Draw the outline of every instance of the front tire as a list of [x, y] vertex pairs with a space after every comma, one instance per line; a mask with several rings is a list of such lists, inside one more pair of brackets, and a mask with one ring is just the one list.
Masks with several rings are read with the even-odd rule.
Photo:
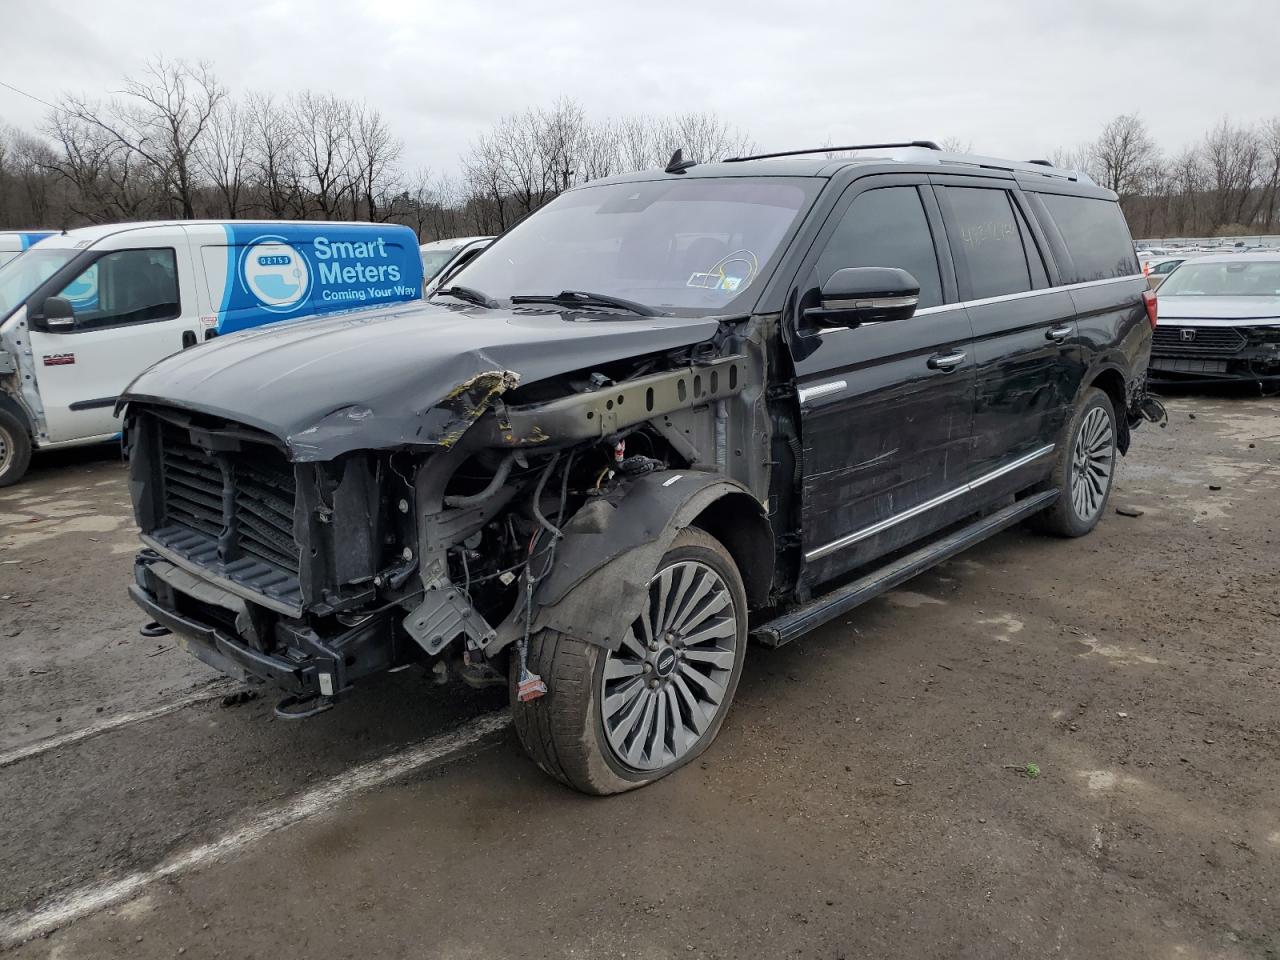
[[680, 531], [649, 584], [649, 603], [629, 629], [616, 652], [554, 631], [543, 631], [530, 639], [527, 665], [547, 682], [547, 694], [526, 703], [515, 697], [519, 671], [517, 651], [512, 652], [511, 697], [514, 726], [527, 753], [546, 773], [582, 792], [595, 795], [617, 794], [658, 780], [699, 756], [719, 733], [740, 678], [747, 640], [747, 602], [741, 577], [732, 558], [718, 541], [695, 527]]
[[1110, 397], [1102, 390], [1090, 386], [1085, 392], [1080, 405], [1062, 435], [1050, 484], [1061, 492], [1053, 505], [1033, 519], [1033, 526], [1042, 532], [1067, 537], [1081, 537], [1092, 531], [1104, 512], [1114, 480], [1118, 459], [1116, 415]]
[[0, 488], [14, 484], [24, 476], [29, 466], [32, 448], [30, 436], [24, 423], [7, 410], [0, 408]]

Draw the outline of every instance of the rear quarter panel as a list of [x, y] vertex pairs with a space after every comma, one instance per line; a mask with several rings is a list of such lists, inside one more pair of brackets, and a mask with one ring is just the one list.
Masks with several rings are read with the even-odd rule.
[[1131, 399], [1144, 382], [1151, 349], [1152, 332], [1142, 295], [1148, 288], [1145, 277], [1136, 276], [1078, 286], [1070, 290], [1076, 306], [1078, 321], [1078, 335], [1086, 370], [1081, 386], [1082, 391], [1105, 369], [1115, 369], [1124, 377], [1128, 395]]

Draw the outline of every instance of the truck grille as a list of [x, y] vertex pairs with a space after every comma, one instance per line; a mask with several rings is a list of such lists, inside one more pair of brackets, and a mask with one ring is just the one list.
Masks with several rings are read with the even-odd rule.
[[1246, 344], [1246, 338], [1239, 330], [1227, 327], [1207, 327], [1167, 326], [1162, 324], [1156, 327], [1152, 345], [1153, 353], [1168, 355], [1227, 356], [1238, 353]]
[[157, 543], [216, 575], [286, 604], [291, 612], [302, 607], [299, 581], [300, 551], [292, 530], [296, 484], [293, 468], [282, 452], [267, 444], [251, 444], [252, 452], [210, 452], [192, 442], [189, 430], [162, 419], [159, 424], [161, 517], [158, 527], [148, 533]]

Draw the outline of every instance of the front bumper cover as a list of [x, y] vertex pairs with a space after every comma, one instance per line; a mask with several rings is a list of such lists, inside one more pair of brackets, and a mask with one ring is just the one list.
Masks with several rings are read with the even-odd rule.
[[240, 681], [273, 685], [299, 699], [321, 696], [332, 698], [348, 690], [354, 681], [395, 665], [398, 652], [392, 618], [388, 613], [370, 614], [349, 628], [339, 625], [324, 635], [302, 621], [287, 621], [177, 567], [150, 550], [142, 550], [135, 559], [135, 583], [129, 587], [130, 595], [148, 616], [171, 631], [181, 646], [202, 662]]

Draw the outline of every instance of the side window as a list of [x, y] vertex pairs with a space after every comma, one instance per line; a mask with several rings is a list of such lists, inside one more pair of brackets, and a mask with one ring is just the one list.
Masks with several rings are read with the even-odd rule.
[[1072, 275], [1065, 278], [1068, 283], [1084, 282], [1130, 276], [1140, 272], [1129, 232], [1118, 203], [1109, 200], [1075, 196], [1041, 193], [1039, 197], [1062, 237], [1074, 268]]
[[1007, 191], [994, 188], [946, 187], [945, 193], [954, 221], [954, 230], [949, 223], [948, 234], [953, 254], [959, 265], [966, 267], [970, 286], [968, 299], [981, 299], [1028, 291], [1032, 288], [1023, 236]]
[[170, 319], [180, 315], [180, 307], [175, 255], [173, 249], [139, 249], [115, 252], [102, 256], [67, 285], [58, 295], [70, 301], [74, 311], [77, 329], [92, 329]]
[[867, 266], [896, 267], [908, 271], [920, 284], [919, 308], [942, 304], [942, 289], [939, 269], [931, 231], [917, 189], [912, 186], [874, 188], [857, 196], [843, 216], [819, 258], [817, 266], [818, 282], [823, 283], [836, 271], [843, 268]]

